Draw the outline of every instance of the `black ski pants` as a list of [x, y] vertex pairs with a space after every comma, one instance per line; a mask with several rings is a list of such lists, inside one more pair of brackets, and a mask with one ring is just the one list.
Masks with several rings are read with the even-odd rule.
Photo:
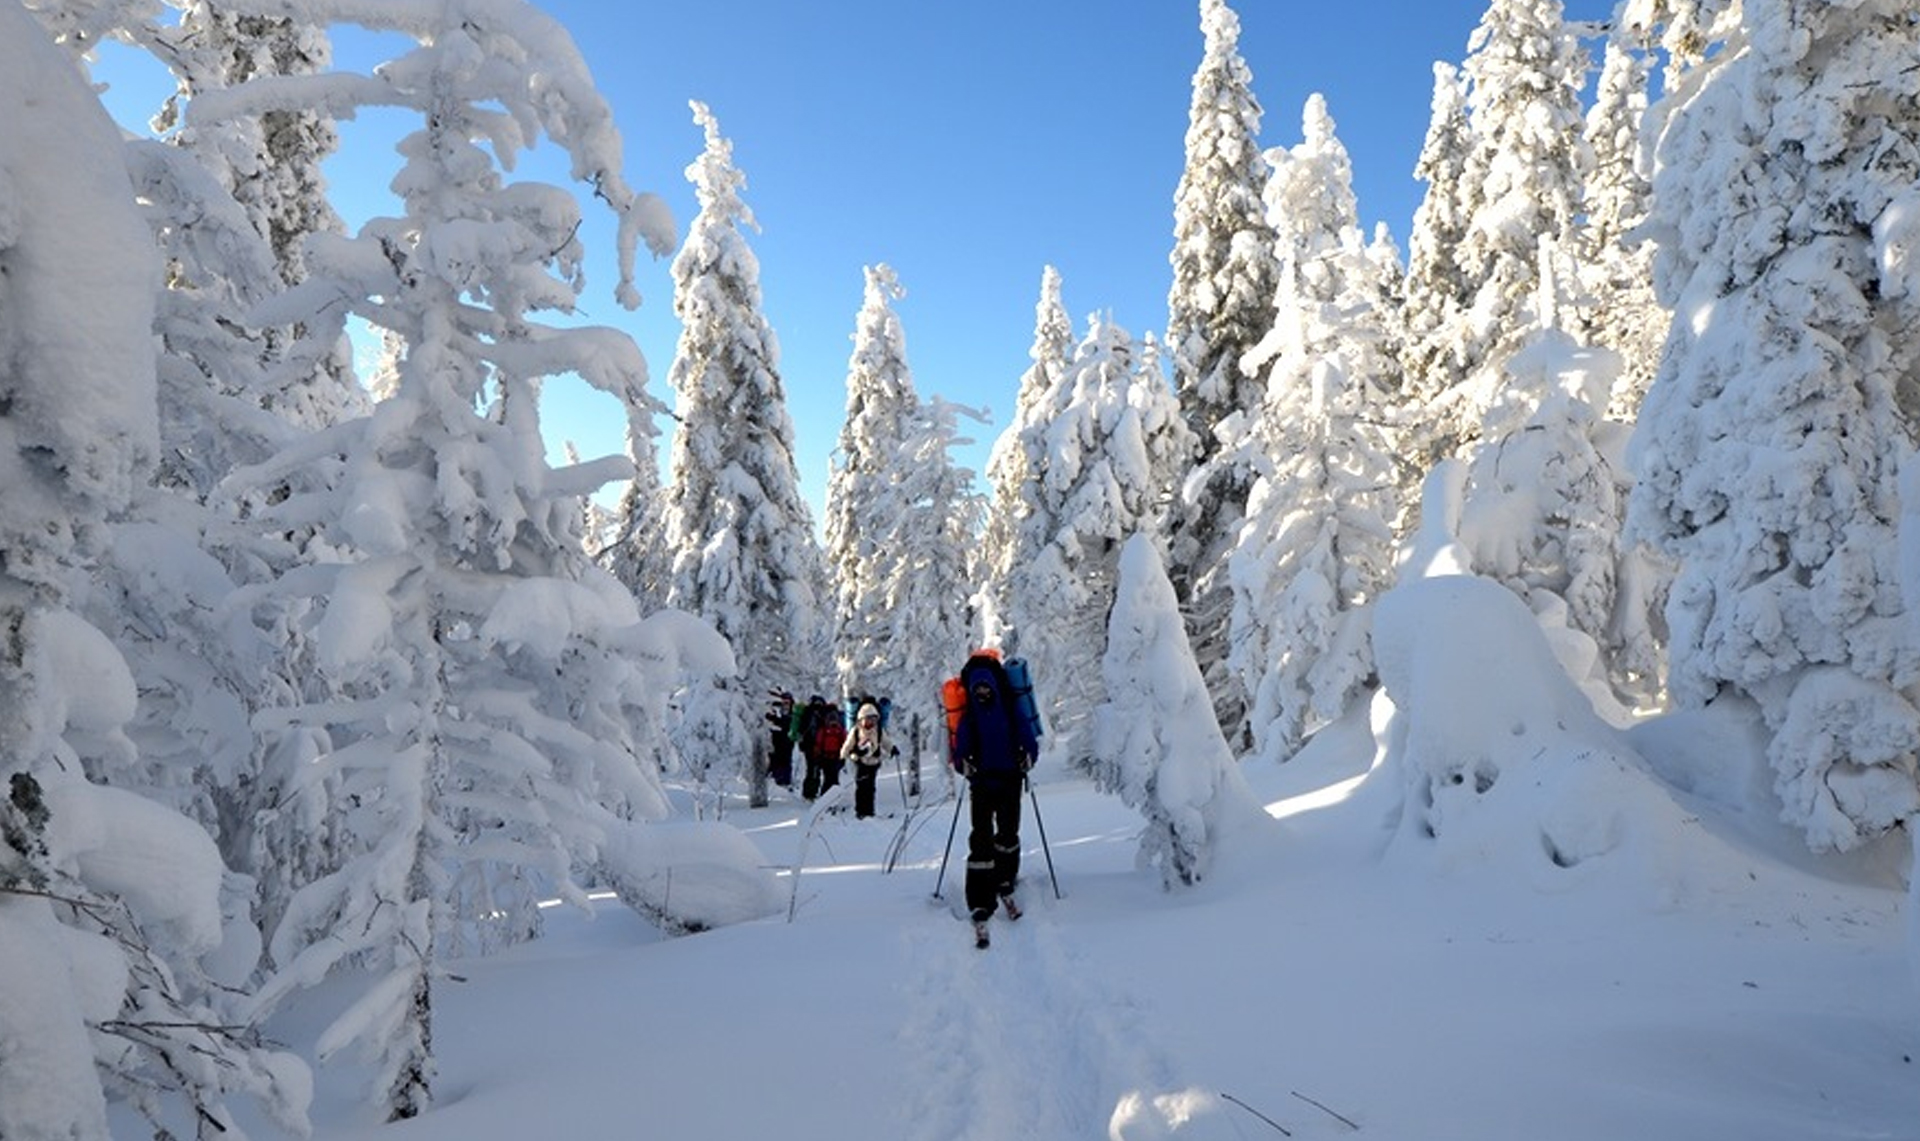
[[856, 818], [866, 818], [875, 815], [877, 779], [881, 766], [877, 764], [868, 764], [855, 762], [853, 766], [855, 790], [854, 801]]
[[974, 919], [986, 919], [995, 911], [999, 895], [1011, 894], [1018, 877], [1021, 852], [1020, 829], [1022, 780], [1018, 775], [975, 777], [970, 783], [971, 811], [965, 886], [966, 903]]

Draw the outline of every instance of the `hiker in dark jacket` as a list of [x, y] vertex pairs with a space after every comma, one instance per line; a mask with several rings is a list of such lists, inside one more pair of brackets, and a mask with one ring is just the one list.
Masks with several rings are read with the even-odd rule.
[[770, 754], [769, 773], [773, 782], [783, 788], [790, 788], [792, 780], [792, 762], [795, 741], [792, 735], [794, 704], [792, 693], [781, 691], [770, 691], [771, 702], [765, 718], [770, 730]]
[[1018, 713], [1005, 668], [996, 656], [975, 653], [960, 673], [968, 698], [958, 725], [953, 763], [967, 778], [972, 801], [965, 885], [966, 903], [977, 926], [984, 923], [1001, 903], [1011, 919], [1020, 914], [1013, 892], [1019, 871], [1021, 799], [1026, 774], [1038, 753], [1038, 743], [1030, 726]]

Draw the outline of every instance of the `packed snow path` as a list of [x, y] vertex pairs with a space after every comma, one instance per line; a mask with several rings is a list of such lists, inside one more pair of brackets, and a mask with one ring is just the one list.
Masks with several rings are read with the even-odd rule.
[[912, 1141], [986, 1141], [1015, 1137], [1039, 1141], [1077, 1141], [1092, 1137], [1142, 1138], [1169, 1135], [1155, 1106], [1134, 1104], [1143, 1091], [1170, 1090], [1176, 1086], [1168, 1061], [1151, 1048], [1150, 1014], [1129, 997], [1104, 987], [1076, 955], [1054, 899], [1030, 883], [1022, 886], [1026, 915], [1017, 923], [995, 916], [990, 950], [975, 950], [968, 926], [944, 907], [934, 906], [927, 921], [912, 925], [903, 941], [909, 961], [926, 967], [941, 985], [916, 987], [907, 1005], [900, 1035], [908, 1081], [902, 1136]]

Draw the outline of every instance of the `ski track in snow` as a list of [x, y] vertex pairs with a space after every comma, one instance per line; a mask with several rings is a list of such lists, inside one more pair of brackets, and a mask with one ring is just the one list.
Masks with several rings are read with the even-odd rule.
[[[908, 1141], [1079, 1141], [1104, 1137], [1132, 1141], [1172, 1137], [1175, 1131], [1153, 1098], [1174, 1088], [1170, 1063], [1144, 1045], [1155, 1040], [1144, 1024], [1146, 1012], [1129, 996], [1102, 987], [1072, 951], [1067, 928], [1054, 922], [1051, 904], [1026, 891], [1026, 914], [1016, 923], [997, 915], [991, 922], [992, 948], [975, 949], [970, 925], [945, 907], [907, 930], [904, 947], [918, 980], [899, 1037], [906, 1075], [901, 1136]], [[1181, 1137], [1237, 1135], [1192, 1128], [1179, 1130]]]

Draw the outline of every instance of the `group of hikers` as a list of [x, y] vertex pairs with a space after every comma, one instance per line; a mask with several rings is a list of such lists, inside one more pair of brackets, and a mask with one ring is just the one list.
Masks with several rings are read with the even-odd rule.
[[[1020, 870], [1021, 795], [1038, 752], [1039, 723], [1023, 664], [1005, 661], [996, 649], [976, 650], [943, 689], [947, 719], [949, 764], [966, 779], [971, 808], [964, 894], [979, 946], [987, 946], [986, 922], [999, 910], [1015, 920], [1022, 914], [1013, 894]], [[890, 704], [887, 698], [858, 697], [846, 704], [855, 711], [850, 732], [843, 708], [816, 694], [803, 704], [785, 690], [773, 691], [766, 716], [772, 740], [769, 776], [784, 789], [793, 787], [793, 754], [797, 749], [804, 763], [800, 794], [809, 802], [837, 785], [845, 764], [854, 765], [854, 812], [858, 819], [874, 816], [877, 779], [884, 761], [900, 756], [886, 729]]]
[[804, 765], [800, 793], [809, 803], [838, 784], [845, 765], [853, 764], [855, 815], [863, 819], [874, 815], [878, 775], [884, 761], [899, 754], [886, 732], [884, 721], [890, 702], [884, 698], [861, 697], [849, 703], [854, 710], [851, 731], [843, 708], [816, 694], [801, 705], [789, 691], [773, 691], [766, 717], [772, 738], [768, 776], [782, 788], [792, 788], [794, 752], [799, 751]]

